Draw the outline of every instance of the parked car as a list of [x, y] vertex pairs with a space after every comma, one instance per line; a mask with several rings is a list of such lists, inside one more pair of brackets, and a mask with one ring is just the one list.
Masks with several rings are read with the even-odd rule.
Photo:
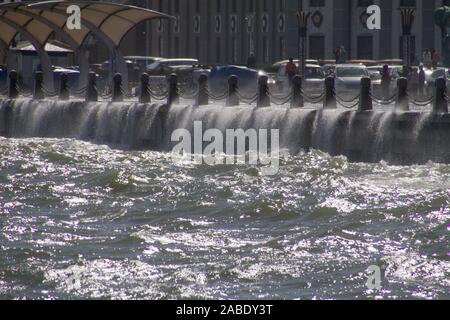
[[[323, 88], [324, 84], [325, 75], [322, 68], [318, 65], [311, 64], [307, 64], [305, 68], [305, 74], [303, 82], [303, 86], [304, 90], [310, 93], [321, 93]], [[290, 88], [289, 78], [286, 72], [286, 65], [281, 65], [276, 76], [275, 81], [277, 87], [280, 92], [289, 88]]]
[[148, 66], [156, 62], [165, 59], [160, 57], [140, 56], [125, 56], [124, 58], [125, 60], [133, 62], [136, 66], [138, 66], [141, 72], [145, 72], [147, 67]]
[[359, 93], [360, 87], [361, 78], [366, 77], [370, 77], [369, 73], [366, 66], [362, 65], [344, 64], [336, 65], [335, 74], [335, 86], [337, 94], [343, 95]]
[[199, 61], [196, 59], [162, 59], [155, 62], [147, 66], [147, 74], [155, 76], [162, 76], [167, 75], [175, 71], [185, 68], [191, 68], [199, 65]]
[[326, 64], [321, 67], [323, 72], [326, 77], [329, 76], [333, 76], [334, 74], [336, 65], [334, 64]]
[[450, 69], [449, 69], [441, 67], [432, 72], [427, 79], [427, 83], [426, 83], [428, 90], [432, 91], [435, 87], [436, 80], [439, 78], [445, 78], [446, 80], [447, 86], [447, 90], [450, 90]]
[[80, 77], [80, 71], [72, 69], [73, 68], [65, 68], [58, 66], [53, 66], [53, 74], [54, 82], [57, 88], [60, 82], [60, 78], [62, 74], [67, 74], [68, 78], [68, 84], [69, 88], [77, 88], [78, 86], [79, 81]]
[[228, 87], [228, 79], [231, 75], [235, 75], [239, 78], [238, 82], [239, 90], [244, 93], [255, 93], [257, 89], [258, 76], [263, 75], [268, 75], [264, 71], [260, 71], [252, 69], [246, 67], [230, 65], [231, 66], [219, 66], [212, 68], [209, 74], [209, 79], [208, 81], [210, 90], [216, 94], [222, 93], [226, 91]]

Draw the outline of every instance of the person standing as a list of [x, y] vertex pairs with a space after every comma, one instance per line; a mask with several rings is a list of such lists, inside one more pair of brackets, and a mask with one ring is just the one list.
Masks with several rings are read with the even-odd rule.
[[293, 58], [290, 58], [289, 61], [286, 66], [286, 73], [289, 79], [289, 83], [293, 83], [292, 82], [293, 77], [297, 74], [297, 67], [293, 60]]
[[433, 69], [437, 69], [438, 64], [440, 60], [440, 58], [436, 50], [434, 49], [432, 49], [431, 53], [431, 57]]
[[340, 49], [341, 48], [337, 47], [336, 48], [334, 51], [334, 55], [336, 64], [338, 64], [340, 61]]
[[342, 45], [340, 48], [340, 52], [339, 57], [340, 62], [339, 63], [343, 64], [347, 62], [347, 51], [346, 51], [344, 46]]

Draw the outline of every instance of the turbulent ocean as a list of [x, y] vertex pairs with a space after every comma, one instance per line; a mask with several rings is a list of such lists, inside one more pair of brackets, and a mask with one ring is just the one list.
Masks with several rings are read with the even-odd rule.
[[[147, 126], [155, 114], [142, 109], [139, 113], [147, 124], [138, 124], [134, 108], [124, 104], [114, 113], [114, 107], [95, 106], [75, 117], [67, 106], [29, 105], [15, 105], [11, 138], [0, 137], [0, 299], [383, 299], [450, 299], [450, 269], [450, 165], [429, 162], [422, 165], [395, 165], [382, 160], [371, 163], [351, 163], [343, 156], [333, 156], [318, 150], [281, 150], [279, 172], [272, 176], [262, 175], [262, 166], [241, 164], [208, 166], [186, 159], [176, 161], [170, 152], [152, 151], [128, 141], [131, 126], [135, 135], [146, 135], [155, 130]], [[382, 270], [380, 290], [367, 287], [369, 266], [377, 266]], [[179, 108], [166, 120], [179, 125], [192, 119]], [[232, 120], [246, 118], [244, 113], [237, 113]], [[69, 120], [64, 117], [62, 111], [73, 115]], [[276, 117], [272, 114], [266, 118], [273, 123]], [[231, 111], [216, 111], [222, 115]]]

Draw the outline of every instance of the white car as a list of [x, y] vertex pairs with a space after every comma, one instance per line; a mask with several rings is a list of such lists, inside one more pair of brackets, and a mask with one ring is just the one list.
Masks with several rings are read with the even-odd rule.
[[354, 97], [360, 90], [360, 82], [363, 77], [370, 77], [369, 71], [368, 71], [366, 66], [362, 65], [342, 64], [336, 66], [335, 71], [335, 87], [337, 95], [346, 96], [351, 93]]
[[[303, 89], [309, 93], [321, 93], [323, 89], [324, 85], [325, 75], [322, 68], [319, 65], [307, 64], [305, 70], [305, 78], [303, 82]], [[288, 76], [286, 73], [286, 64], [282, 64], [279, 68], [275, 78], [275, 82], [277, 87], [279, 91], [286, 91], [290, 86], [290, 81]]]
[[447, 86], [447, 90], [450, 90], [450, 69], [445, 68], [441, 67], [433, 71], [429, 77], [427, 79], [427, 86], [430, 91], [434, 90], [435, 86], [436, 80], [441, 77], [446, 79]]
[[147, 66], [147, 74], [155, 76], [161, 76], [169, 74], [174, 70], [179, 70], [185, 68], [191, 68], [195, 65], [199, 65], [199, 61], [196, 59], [163, 59], [155, 62]]

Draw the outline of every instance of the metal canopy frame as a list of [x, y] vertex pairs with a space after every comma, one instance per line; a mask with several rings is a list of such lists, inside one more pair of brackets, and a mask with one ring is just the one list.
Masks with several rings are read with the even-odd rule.
[[[7, 48], [18, 33], [23, 33], [35, 48], [41, 60], [42, 67], [49, 58], [44, 48], [50, 37], [54, 33], [60, 36], [71, 48], [76, 53], [82, 74], [81, 78], [84, 84], [87, 76], [88, 63], [84, 54], [81, 50], [83, 44], [90, 34], [106, 45], [109, 52], [110, 59], [122, 75], [124, 83], [128, 83], [128, 73], [126, 63], [119, 49], [120, 44], [126, 35], [138, 24], [145, 21], [155, 19], [172, 19], [173, 17], [156, 11], [129, 5], [91, 1], [46, 1], [42, 2], [19, 2], [0, 4], [0, 41], [5, 43]], [[81, 30], [69, 30], [66, 25], [67, 17], [67, 8], [72, 5], [79, 6], [81, 14]], [[52, 79], [44, 74], [44, 82], [51, 91], [54, 87]], [[129, 87], [122, 88], [127, 91]], [[44, 73], [49, 71], [44, 69]]]

